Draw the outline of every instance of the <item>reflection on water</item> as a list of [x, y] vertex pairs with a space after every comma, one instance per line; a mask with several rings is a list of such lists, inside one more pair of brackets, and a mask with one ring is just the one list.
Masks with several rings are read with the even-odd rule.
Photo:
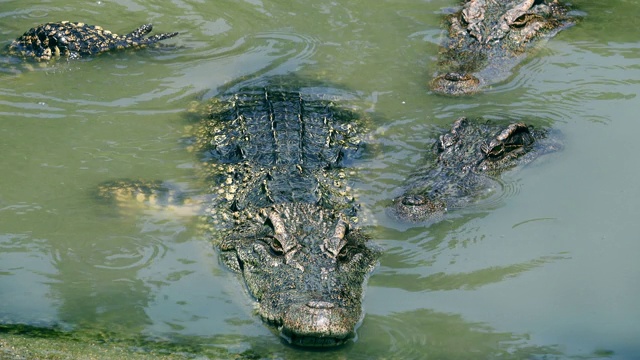
[[562, 350], [554, 346], [533, 346], [527, 344], [527, 335], [496, 331], [483, 323], [470, 323], [458, 315], [439, 313], [428, 310], [419, 310], [401, 313], [397, 313], [387, 317], [372, 316], [367, 323], [367, 330], [372, 334], [377, 334], [379, 340], [370, 351], [369, 356], [373, 357], [378, 352], [390, 351], [399, 359], [435, 358], [440, 359], [488, 359], [492, 358], [509, 359], [528, 359], [543, 355], [547, 358], [554, 358], [562, 354]]
[[[78, 354], [111, 352], [109, 358], [204, 356], [211, 358], [382, 358], [630, 359], [637, 355], [639, 280], [637, 226], [638, 170], [632, 156], [640, 151], [636, 138], [640, 68], [636, 1], [584, 2], [577, 4], [586, 14], [582, 22], [553, 38], [513, 72], [513, 77], [474, 97], [454, 99], [432, 95], [426, 90], [441, 33], [440, 20], [456, 3], [446, 0], [424, 2], [288, 1], [201, 2], [168, 0], [152, 3], [130, 0], [109, 2], [4, 2], [0, 12], [0, 40], [6, 43], [40, 22], [65, 19], [100, 24], [119, 33], [151, 21], [158, 31], [180, 31], [172, 47], [121, 52], [70, 62], [62, 60], [46, 65], [26, 64], [0, 54], [0, 359], [8, 346], [36, 351], [56, 350], [74, 359]], [[308, 352], [286, 346], [252, 314], [252, 301], [222, 266], [194, 216], [140, 208], [123, 213], [93, 198], [97, 184], [119, 178], [164, 180], [198, 191], [197, 159], [185, 149], [185, 110], [191, 101], [210, 97], [237, 81], [292, 71], [338, 85], [359, 96], [373, 119], [370, 152], [361, 161], [353, 184], [368, 215], [367, 228], [386, 251], [370, 281], [365, 300], [365, 317], [356, 342], [334, 351]], [[505, 177], [500, 194], [432, 226], [397, 224], [384, 211], [408, 175], [419, 165], [439, 131], [461, 115], [502, 121], [523, 120], [561, 133], [564, 149]]]

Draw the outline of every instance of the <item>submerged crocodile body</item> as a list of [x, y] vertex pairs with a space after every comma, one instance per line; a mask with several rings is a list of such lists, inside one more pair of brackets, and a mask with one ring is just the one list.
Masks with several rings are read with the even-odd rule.
[[208, 177], [213, 190], [221, 195], [210, 206], [212, 221], [222, 231], [218, 241], [224, 261], [229, 267], [241, 274], [250, 292], [258, 302], [258, 312], [265, 321], [278, 327], [282, 336], [293, 344], [307, 346], [330, 346], [340, 344], [353, 337], [355, 328], [362, 317], [363, 286], [377, 259], [377, 253], [367, 246], [368, 237], [355, 226], [357, 205], [346, 183], [346, 174], [343, 164], [360, 149], [360, 120], [354, 112], [339, 108], [335, 103], [320, 96], [275, 86], [242, 90], [226, 101], [213, 101], [197, 136], [199, 148], [204, 151], [210, 167]]
[[514, 67], [524, 58], [526, 50], [541, 40], [552, 36], [575, 22], [575, 17], [570, 14], [567, 7], [556, 0], [467, 0], [459, 11], [447, 17], [446, 24], [448, 32], [439, 54], [439, 72], [431, 82], [431, 87], [434, 92], [447, 95], [462, 95], [476, 93], [483, 87], [506, 79]]
[[25, 32], [22, 36], [13, 41], [9, 46], [9, 53], [24, 57], [34, 58], [39, 61], [48, 61], [55, 57], [77, 58], [88, 55], [93, 55], [119, 49], [145, 47], [166, 39], [176, 36], [177, 32], [159, 34], [148, 37], [144, 37], [152, 31], [152, 24], [143, 25], [128, 34], [121, 36], [95, 25], [90, 25], [79, 22], [62, 21], [42, 24]]
[[505, 127], [489, 123], [473, 123], [463, 117], [455, 121], [450, 131], [440, 136], [433, 146], [433, 150], [426, 166], [418, 170], [410, 177], [404, 194], [394, 199], [391, 211], [393, 216], [409, 222], [438, 221], [450, 210], [461, 208], [495, 190], [499, 184], [498, 177], [500, 173], [516, 166], [528, 163], [543, 154], [557, 150], [561, 147], [555, 140], [547, 136], [547, 131], [535, 129], [523, 123], [512, 123]]
[[[197, 126], [194, 147], [202, 156], [204, 178], [212, 196], [204, 206], [215, 243], [220, 250], [221, 258], [228, 267], [241, 275], [250, 293], [257, 301], [257, 311], [263, 320], [279, 329], [280, 335], [292, 344], [302, 346], [333, 346], [342, 344], [355, 337], [355, 329], [363, 317], [362, 304], [364, 285], [378, 258], [379, 252], [369, 244], [369, 237], [356, 226], [358, 208], [347, 182], [347, 169], [343, 166], [360, 151], [361, 119], [355, 112], [340, 107], [324, 96], [270, 83], [266, 86], [244, 88], [223, 100], [215, 99], [200, 107], [199, 114], [204, 113]], [[142, 198], [151, 194], [162, 202], [157, 193], [167, 193], [170, 189], [160, 183], [112, 182], [100, 188], [101, 197]]]

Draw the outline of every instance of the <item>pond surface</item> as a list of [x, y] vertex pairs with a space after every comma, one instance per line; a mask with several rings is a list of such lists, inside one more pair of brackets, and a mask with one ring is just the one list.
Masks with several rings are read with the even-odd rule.
[[[0, 1], [0, 41], [6, 44], [33, 26], [49, 21], [68, 20], [97, 24], [118, 33], [127, 33], [143, 23], [153, 23], [156, 32], [180, 31], [180, 36], [167, 42], [175, 47], [124, 52], [28, 68], [3, 56], [0, 60], [0, 339], [20, 347], [22, 337], [42, 329], [88, 332], [135, 354], [207, 357], [390, 359], [401, 358], [458, 359], [633, 359], [640, 355], [640, 221], [640, 161], [633, 156], [639, 154], [640, 30], [637, 19], [639, 0], [576, 1], [584, 20], [544, 44], [505, 81], [472, 98], [449, 98], [433, 95], [427, 88], [441, 36], [441, 20], [458, 2], [449, 0], [415, 1], [215, 1], [179, 0], [133, 1], [48, 1]], [[100, 182], [122, 178], [162, 179], [197, 191], [196, 158], [184, 148], [185, 112], [191, 102], [217, 95], [218, 89], [239, 79], [294, 72], [327, 80], [357, 95], [359, 105], [372, 115], [373, 151], [356, 165], [361, 169], [353, 185], [371, 218], [368, 230], [385, 252], [366, 289], [365, 318], [355, 343], [329, 352], [312, 352], [288, 347], [252, 313], [252, 302], [235, 276], [222, 266], [207, 237], [198, 231], [198, 220], [183, 214], [141, 208], [123, 212], [96, 200], [93, 193]], [[461, 115], [546, 124], [561, 136], [564, 148], [504, 177], [503, 195], [432, 226], [407, 226], [389, 219], [384, 210], [412, 170], [419, 165], [437, 133]]]

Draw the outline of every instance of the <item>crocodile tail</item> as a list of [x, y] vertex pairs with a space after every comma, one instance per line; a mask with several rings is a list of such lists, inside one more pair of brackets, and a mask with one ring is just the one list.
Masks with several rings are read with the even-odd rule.
[[180, 186], [169, 182], [151, 181], [140, 179], [135, 180], [127, 179], [118, 179], [101, 183], [94, 192], [94, 196], [98, 199], [107, 204], [115, 205], [123, 215], [131, 216], [137, 211], [143, 210], [155, 212], [159, 214], [165, 211], [170, 211], [173, 216], [188, 216], [201, 215], [203, 210], [202, 206], [202, 202], [208, 200], [200, 197], [190, 197], [188, 192]]
[[179, 34], [177, 32], [156, 34], [145, 38], [144, 36], [150, 33], [153, 29], [153, 24], [145, 24], [124, 36], [125, 39], [131, 42], [134, 46], [149, 45], [153, 44], [159, 41], [174, 37]]
[[147, 34], [151, 32], [153, 28], [153, 24], [144, 24], [133, 31], [129, 33], [124, 36], [126, 38], [131, 38], [138, 39], [142, 38]]
[[178, 35], [178, 32], [174, 32], [170, 33], [164, 33], [153, 35], [143, 40], [147, 44], [152, 44], [157, 42], [163, 40], [174, 37], [174, 36]]

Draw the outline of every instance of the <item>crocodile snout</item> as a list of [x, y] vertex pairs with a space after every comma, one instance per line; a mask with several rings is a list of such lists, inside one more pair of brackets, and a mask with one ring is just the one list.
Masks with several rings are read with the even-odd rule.
[[450, 72], [445, 74], [437, 76], [431, 83], [431, 89], [435, 92], [442, 94], [455, 96], [473, 94], [479, 91], [480, 80], [476, 77], [467, 73]]

